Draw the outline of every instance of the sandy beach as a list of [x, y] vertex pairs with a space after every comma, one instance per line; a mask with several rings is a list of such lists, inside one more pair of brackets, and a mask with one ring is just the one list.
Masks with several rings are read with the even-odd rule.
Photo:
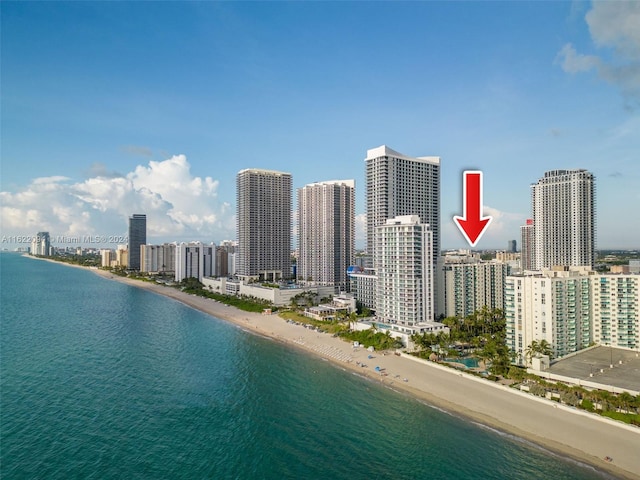
[[[148, 282], [123, 278], [102, 270], [92, 270], [98, 275], [167, 296], [215, 317], [238, 325], [245, 329], [317, 355], [399, 391], [406, 392], [431, 404], [459, 414], [479, 423], [521, 437], [554, 452], [558, 452], [623, 478], [640, 478], [640, 429], [524, 393], [445, 367], [403, 354], [399, 356], [391, 352], [369, 352], [363, 348], [354, 349], [352, 345], [340, 339], [289, 323], [276, 315], [264, 315], [245, 312], [209, 299], [184, 293], [176, 289]], [[613, 458], [612, 462], [604, 461], [607, 456]], [[381, 376], [376, 367], [386, 374]]]

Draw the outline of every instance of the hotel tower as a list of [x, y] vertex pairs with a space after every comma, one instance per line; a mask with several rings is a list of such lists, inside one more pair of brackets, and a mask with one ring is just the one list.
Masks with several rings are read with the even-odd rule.
[[583, 169], [555, 170], [546, 172], [543, 177], [531, 186], [534, 240], [533, 251], [533, 270], [539, 270], [556, 266], [594, 266], [595, 258], [595, 187], [593, 174]]
[[322, 285], [334, 285], [338, 291], [349, 291], [347, 268], [354, 263], [355, 213], [355, 180], [337, 180], [312, 183], [298, 189], [298, 242], [299, 250], [297, 276], [301, 281], [309, 281]]
[[292, 179], [291, 174], [276, 171], [257, 169], [244, 169], [237, 174], [237, 232], [238, 246], [236, 271], [237, 275], [245, 277], [257, 277], [263, 280], [274, 281], [291, 276], [291, 227]]

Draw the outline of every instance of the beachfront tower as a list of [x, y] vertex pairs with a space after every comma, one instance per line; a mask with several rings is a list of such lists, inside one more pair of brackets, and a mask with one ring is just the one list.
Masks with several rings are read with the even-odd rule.
[[410, 326], [426, 322], [432, 322], [434, 316], [433, 293], [433, 267], [432, 262], [433, 234], [428, 225], [422, 223], [417, 215], [406, 215], [387, 220], [384, 225], [375, 228], [374, 267], [377, 276], [375, 302], [376, 317], [382, 322]]
[[573, 170], [555, 170], [546, 172], [543, 177], [531, 186], [534, 238], [533, 266], [535, 270], [557, 266], [594, 266], [595, 258], [595, 188], [594, 175], [583, 168]]
[[299, 250], [297, 276], [299, 280], [313, 282], [320, 285], [336, 286], [336, 293], [349, 290], [347, 268], [354, 263], [355, 210], [355, 180], [337, 180], [309, 184], [298, 190], [298, 244]]
[[290, 277], [291, 273], [291, 221], [292, 199], [292, 179], [291, 174], [277, 171], [257, 169], [244, 169], [237, 174], [237, 235], [238, 245], [236, 263], [236, 275], [243, 277], [258, 277], [259, 279], [273, 281]]
[[36, 236], [32, 241], [31, 246], [31, 255], [47, 256], [51, 256], [51, 243], [50, 236], [49, 232], [38, 232]]
[[367, 151], [366, 163], [366, 203], [367, 225], [367, 250], [369, 254], [374, 252], [374, 235], [376, 227], [385, 224], [386, 220], [399, 216], [410, 215], [417, 215], [423, 223], [429, 225], [432, 233], [433, 243], [432, 257], [430, 263], [433, 269], [432, 278], [437, 278], [434, 286], [435, 314], [444, 313], [444, 300], [442, 296], [441, 275], [435, 275], [439, 265], [440, 249], [440, 157], [410, 157], [397, 152], [384, 145]]
[[146, 214], [134, 214], [129, 218], [128, 253], [128, 268], [131, 270], [135, 270], [139, 271], [141, 266], [141, 246], [146, 244]]

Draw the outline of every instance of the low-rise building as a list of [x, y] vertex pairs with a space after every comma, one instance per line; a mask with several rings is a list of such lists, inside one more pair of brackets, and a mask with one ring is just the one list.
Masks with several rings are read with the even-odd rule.
[[337, 315], [341, 313], [345, 317], [352, 313], [356, 313], [356, 300], [354, 296], [343, 292], [338, 295], [334, 295], [331, 303], [322, 304], [305, 309], [304, 315], [310, 318], [321, 320], [331, 320], [335, 319]]
[[372, 269], [364, 269], [357, 267], [349, 271], [349, 277], [351, 284], [351, 291], [354, 295], [356, 299], [362, 306], [374, 311], [376, 302], [376, 287], [378, 277], [374, 274]]
[[263, 285], [259, 283], [246, 283], [241, 280], [235, 280], [224, 278], [208, 278], [204, 277], [201, 281], [205, 287], [214, 292], [217, 293], [250, 297], [268, 302], [276, 306], [280, 306], [289, 305], [294, 297], [303, 293], [308, 292], [320, 298], [329, 297], [334, 293], [334, 286], [308, 286], [288, 285], [284, 284], [277, 287], [270, 285]]

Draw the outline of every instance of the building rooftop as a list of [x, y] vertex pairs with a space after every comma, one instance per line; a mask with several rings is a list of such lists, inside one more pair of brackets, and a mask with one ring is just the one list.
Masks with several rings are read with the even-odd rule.
[[262, 174], [274, 175], [275, 176], [280, 176], [284, 175], [288, 176], [292, 175], [290, 173], [272, 170], [253, 168], [249, 168], [238, 171], [240, 172], [237, 173], [240, 174], [247, 172]]
[[305, 185], [305, 187], [324, 185], [345, 185], [350, 187], [355, 188], [355, 180], [353, 179], [349, 179], [347, 180], [332, 180], [315, 182]]
[[412, 161], [416, 161], [425, 163], [440, 164], [440, 157], [436, 156], [411, 157], [400, 153], [390, 148], [383, 144], [382, 146], [367, 150], [367, 156], [365, 160], [368, 160], [383, 157], [388, 157], [388, 156]]
[[[548, 371], [554, 374], [575, 378], [581, 380], [612, 386], [627, 390], [640, 391], [640, 352], [631, 350], [614, 348], [607, 346], [599, 346], [578, 353], [570, 357], [556, 361], [549, 367]], [[609, 368], [612, 363], [614, 368]]]

